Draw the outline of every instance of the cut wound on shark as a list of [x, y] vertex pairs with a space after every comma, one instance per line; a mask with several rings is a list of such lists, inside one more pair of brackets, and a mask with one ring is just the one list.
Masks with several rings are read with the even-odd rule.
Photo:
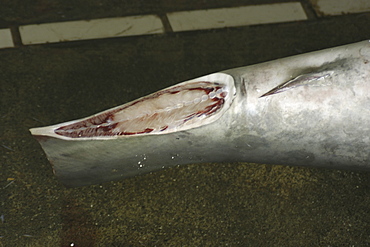
[[54, 130], [56, 134], [72, 138], [83, 138], [103, 136], [129, 136], [143, 134], [155, 134], [168, 133], [201, 125], [203, 120], [216, 114], [223, 108], [228, 92], [226, 86], [219, 83], [204, 81], [200, 81], [181, 85], [160, 91], [151, 95], [144, 97], [118, 108], [98, 114], [87, 119], [60, 127]]

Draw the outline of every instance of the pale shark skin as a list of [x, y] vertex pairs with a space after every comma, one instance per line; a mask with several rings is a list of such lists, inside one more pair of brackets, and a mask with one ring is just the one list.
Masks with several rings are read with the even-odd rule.
[[178, 165], [211, 162], [254, 162], [264, 164], [276, 164], [360, 170], [370, 170], [370, 45], [369, 40], [357, 43], [291, 57], [255, 65], [233, 69], [192, 80], [208, 80], [227, 84], [230, 97], [222, 111], [212, 120], [191, 128], [162, 134], [144, 134], [120, 137], [96, 138], [67, 138], [55, 134], [53, 130], [67, 123], [47, 127], [30, 129], [31, 132], [40, 143], [53, 167], [55, 173], [62, 183], [69, 187], [90, 185], [134, 176]]

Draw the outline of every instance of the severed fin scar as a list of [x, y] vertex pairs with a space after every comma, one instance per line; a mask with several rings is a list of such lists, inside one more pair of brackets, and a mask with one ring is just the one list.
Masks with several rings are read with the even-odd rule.
[[263, 97], [283, 92], [287, 90], [306, 85], [309, 86], [324, 86], [329, 84], [324, 80], [326, 79], [334, 74], [334, 70], [324, 70], [326, 71], [314, 72], [300, 75], [288, 81], [281, 84], [264, 94], [259, 97]]

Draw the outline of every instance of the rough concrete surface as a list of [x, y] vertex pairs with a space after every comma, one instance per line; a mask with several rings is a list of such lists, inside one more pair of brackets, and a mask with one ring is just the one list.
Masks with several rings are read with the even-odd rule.
[[[145, 95], [181, 81], [222, 70], [363, 40], [370, 38], [370, 13], [309, 20], [300, 22], [147, 36], [28, 46], [0, 50], [0, 216], [0, 246], [69, 246], [73, 242], [77, 246], [365, 246], [370, 245], [370, 174], [348, 171], [238, 163], [228, 164], [195, 164], [166, 170], [117, 182], [72, 189], [65, 188], [58, 182], [41, 148], [27, 130], [32, 127], [49, 125], [90, 115]], [[135, 14], [141, 9], [149, 12], [164, 10], [154, 4], [137, 1]], [[8, 18], [26, 20], [30, 14], [25, 10], [24, 16], [6, 12]], [[36, 1], [40, 10], [49, 1]], [[111, 5], [105, 12], [115, 11]], [[49, 16], [58, 14], [51, 9]], [[99, 7], [91, 7], [98, 12]]]

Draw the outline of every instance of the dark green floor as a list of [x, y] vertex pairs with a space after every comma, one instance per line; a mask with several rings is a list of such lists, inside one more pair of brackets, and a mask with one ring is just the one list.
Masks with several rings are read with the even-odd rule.
[[[41, 148], [27, 130], [32, 127], [48, 125], [78, 118], [121, 104], [178, 82], [225, 69], [252, 64], [286, 56], [359, 41], [370, 38], [370, 14], [358, 14], [302, 22], [172, 34], [35, 46], [28, 46], [0, 51], [0, 215], [4, 215], [4, 222], [0, 222], [0, 246], [68, 246], [71, 241], [78, 246], [365, 246], [370, 245], [370, 174], [345, 171], [250, 164], [199, 164], [180, 167], [117, 182], [81, 188], [67, 189], [57, 182]], [[9, 184], [8, 178], [14, 178], [15, 182]]]

